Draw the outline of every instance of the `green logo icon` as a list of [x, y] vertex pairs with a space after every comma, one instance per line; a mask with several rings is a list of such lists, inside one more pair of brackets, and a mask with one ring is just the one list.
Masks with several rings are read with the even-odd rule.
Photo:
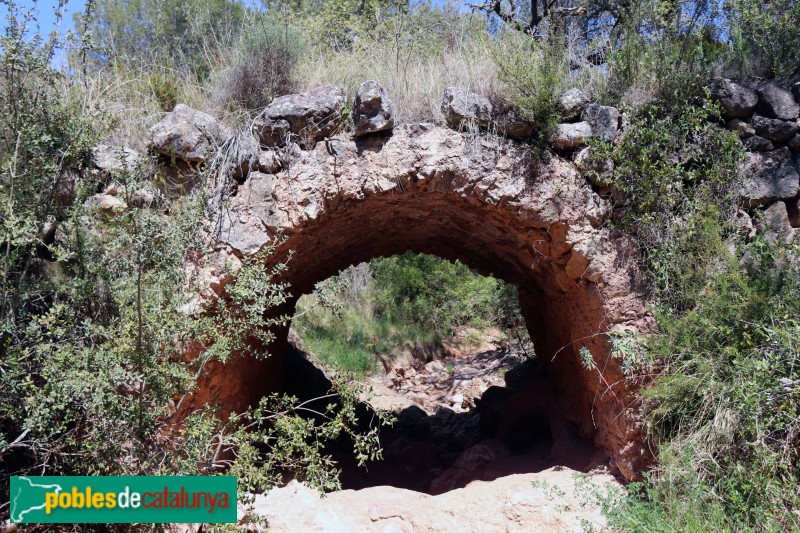
[[237, 517], [236, 507], [237, 481], [234, 476], [137, 476], [115, 477], [65, 476], [13, 476], [10, 481], [10, 518], [12, 523], [234, 523]]

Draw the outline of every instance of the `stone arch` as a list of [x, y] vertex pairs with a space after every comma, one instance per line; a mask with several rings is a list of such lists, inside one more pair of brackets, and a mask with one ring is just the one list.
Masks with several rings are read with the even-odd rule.
[[[529, 146], [493, 136], [470, 135], [431, 125], [411, 125], [383, 134], [355, 140], [342, 136], [318, 143], [312, 150], [278, 152], [236, 188], [216, 222], [217, 253], [202, 260], [211, 287], [221, 294], [227, 279], [221, 278], [220, 262], [237, 262], [281, 236], [285, 237], [271, 261], [280, 261], [292, 254], [285, 280], [290, 284], [294, 302], [318, 282], [354, 263], [411, 250], [459, 260], [481, 272], [517, 285], [527, 326], [566, 414], [582, 435], [606, 450], [623, 476], [633, 480], [645, 464], [638, 409], [638, 385], [626, 380], [612, 354], [607, 332], [622, 329], [647, 330], [646, 295], [640, 288], [635, 247], [630, 238], [603, 225], [611, 212], [610, 201], [598, 196], [570, 162], [553, 155], [546, 163], [532, 157]], [[279, 357], [263, 361], [242, 357], [211, 369], [197, 398], [219, 402], [225, 409], [241, 409], [267, 391], [278, 389], [282, 378]], [[597, 368], [588, 370], [581, 362], [579, 348], [589, 348]], [[271, 349], [275, 354], [284, 348], [288, 326]]]

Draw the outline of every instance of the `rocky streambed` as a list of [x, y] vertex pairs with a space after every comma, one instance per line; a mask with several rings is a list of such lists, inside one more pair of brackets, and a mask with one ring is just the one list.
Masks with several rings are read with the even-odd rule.
[[[521, 353], [517, 344], [506, 340], [496, 331], [478, 332], [463, 330], [445, 344], [438, 356], [435, 350], [421, 349], [413, 356], [386, 363], [387, 370], [367, 380], [363, 400], [375, 409], [389, 410], [397, 416], [394, 424], [380, 431], [385, 458], [359, 469], [346, 449], [330, 450], [341, 466], [343, 490], [325, 496], [295, 481], [259, 497], [246, 512], [267, 519], [272, 531], [580, 531], [590, 527], [600, 531], [605, 526], [597, 496], [620, 485], [611, 472], [607, 455], [580, 437], [559, 406], [557, 390], [553, 390], [541, 364]], [[313, 355], [300, 350], [305, 358], [314, 361]]]

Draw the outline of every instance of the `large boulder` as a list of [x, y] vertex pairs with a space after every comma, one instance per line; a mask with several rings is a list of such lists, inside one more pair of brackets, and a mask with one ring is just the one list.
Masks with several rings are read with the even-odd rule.
[[394, 128], [396, 111], [394, 103], [389, 97], [387, 89], [377, 81], [369, 80], [359, 85], [355, 93], [353, 114], [355, 129], [355, 137], [377, 132], [390, 130]]
[[287, 95], [274, 99], [254, 121], [254, 133], [265, 146], [280, 146], [291, 140], [306, 148], [311, 148], [319, 141], [332, 135], [339, 127], [346, 94], [345, 88], [337, 86], [323, 86], [304, 93]]
[[452, 126], [457, 127], [461, 127], [465, 124], [474, 123], [481, 127], [488, 127], [492, 119], [493, 107], [491, 102], [488, 97], [472, 92], [460, 87], [449, 87], [445, 89], [441, 104], [441, 111], [446, 121]]
[[781, 120], [768, 118], [757, 114], [752, 117], [751, 124], [757, 134], [770, 140], [776, 142], [784, 142], [790, 140], [798, 132], [798, 125], [794, 123]]
[[763, 213], [762, 219], [758, 221], [758, 229], [765, 235], [766, 239], [772, 242], [782, 242], [788, 244], [793, 240], [796, 230], [792, 227], [786, 203], [779, 201], [769, 206]]
[[790, 153], [785, 147], [771, 152], [748, 153], [747, 158], [742, 167], [743, 177], [742, 184], [739, 191], [743, 204], [751, 207], [769, 204], [776, 200], [792, 198], [800, 192], [800, 176], [792, 163]]
[[593, 130], [591, 125], [587, 121], [565, 124], [558, 124], [555, 130], [549, 140], [550, 144], [557, 150], [569, 150], [574, 149], [585, 144], [586, 140], [593, 136]]
[[558, 96], [556, 100], [556, 104], [562, 118], [566, 120], [576, 119], [590, 102], [589, 97], [577, 88], [572, 88], [565, 91]]
[[762, 111], [769, 116], [783, 120], [794, 120], [800, 113], [800, 107], [792, 95], [790, 91], [782, 87], [772, 80], [761, 84], [758, 88], [759, 106]]
[[745, 87], [725, 78], [717, 78], [711, 82], [709, 89], [711, 96], [714, 100], [718, 101], [722, 109], [723, 117], [727, 119], [736, 118], [746, 118], [753, 114], [755, 108], [758, 103], [758, 96], [755, 91]]
[[512, 139], [527, 141], [535, 134], [536, 125], [534, 118], [522, 111], [519, 107], [501, 97], [497, 96], [491, 99], [492, 105], [492, 120], [497, 133]]
[[591, 127], [593, 136], [605, 142], [610, 142], [614, 140], [618, 131], [619, 123], [619, 112], [616, 108], [609, 106], [603, 106], [595, 103], [587, 106], [581, 114], [581, 120], [587, 122]]
[[183, 104], [178, 104], [172, 112], [166, 114], [160, 122], [151, 127], [149, 145], [153, 151], [162, 156], [171, 157], [191, 162], [203, 162], [215, 152], [217, 147], [228, 141], [232, 136], [232, 131], [209, 114], [191, 108]]
[[758, 135], [755, 135], [743, 140], [743, 144], [744, 148], [749, 151], [770, 151], [774, 149], [774, 145], [769, 139], [762, 137]]

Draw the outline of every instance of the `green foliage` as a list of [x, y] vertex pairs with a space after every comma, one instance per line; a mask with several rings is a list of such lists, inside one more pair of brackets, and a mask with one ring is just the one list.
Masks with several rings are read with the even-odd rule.
[[494, 59], [498, 66], [500, 80], [506, 83], [508, 95], [524, 112], [535, 118], [537, 127], [533, 144], [542, 150], [560, 118], [556, 105], [556, 98], [569, 85], [569, 57], [567, 53], [566, 43], [563, 36], [554, 36], [546, 40], [539, 40], [519, 34], [513, 33], [503, 35], [498, 39], [494, 52]]
[[[618, 148], [596, 145], [596, 155], [613, 159], [616, 167], [611, 184], [621, 202], [616, 222], [634, 233], [638, 240], [645, 273], [653, 291], [658, 333], [639, 340], [612, 339], [616, 356], [630, 360], [629, 369], [656, 376], [644, 393], [646, 429], [657, 456], [657, 467], [647, 481], [629, 486], [625, 497], [608, 508], [614, 525], [630, 531], [740, 531], [744, 530], [777, 531], [800, 527], [793, 510], [798, 504], [796, 440], [800, 401], [793, 383], [798, 377], [800, 330], [796, 318], [800, 310], [795, 294], [800, 286], [800, 275], [794, 262], [798, 253], [761, 240], [748, 244], [740, 241], [731, 224], [736, 211], [736, 164], [742, 153], [738, 142], [716, 126], [715, 109], [705, 106], [669, 110], [650, 107], [642, 108]], [[741, 256], [750, 258], [740, 265]]]
[[493, 278], [479, 276], [462, 263], [446, 261], [430, 255], [408, 253], [373, 262], [373, 274], [375, 279], [374, 300], [376, 314], [393, 320], [416, 324], [447, 335], [457, 326], [485, 327], [498, 321], [504, 304], [515, 295], [514, 289]]
[[[521, 316], [515, 288], [496, 279], [481, 276], [459, 262], [452, 262], [433, 256], [408, 252], [404, 255], [378, 259], [318, 284], [314, 294], [301, 298], [294, 324], [310, 348], [324, 362], [361, 377], [377, 370], [377, 362], [394, 357], [418, 344], [435, 345], [444, 337], [451, 335], [456, 327], [467, 326], [477, 328], [500, 327], [521, 343], [530, 344], [525, 324]], [[469, 344], [480, 344], [480, 334], [472, 331], [465, 340]]]
[[390, 358], [417, 342], [435, 344], [437, 340], [435, 333], [414, 324], [394, 321], [381, 317], [374, 316], [361, 307], [349, 305], [337, 312], [332, 312], [326, 307], [311, 308], [317, 304], [313, 297], [303, 299], [298, 309], [299, 313], [307, 313], [294, 322], [307, 345], [323, 362], [359, 377], [364, 377], [378, 370], [379, 358]]
[[718, 116], [715, 106], [708, 104], [701, 107], [685, 106], [667, 111], [657, 106], [645, 106], [637, 115], [618, 148], [602, 143], [595, 144], [593, 156], [601, 160], [611, 159], [616, 165], [611, 185], [625, 201], [615, 215], [617, 223], [634, 231], [643, 254], [645, 271], [658, 298], [677, 309], [690, 305], [704, 287], [708, 273], [718, 266], [716, 261], [725, 246], [724, 237], [731, 224], [737, 208], [736, 188], [737, 164], [741, 156], [741, 145], [733, 133], [718, 128], [712, 121]]
[[[196, 300], [200, 287], [185, 260], [208, 253], [207, 222], [215, 206], [202, 184], [215, 169], [210, 164], [195, 190], [178, 198], [166, 198], [156, 186], [163, 181], [147, 161], [112, 173], [120, 204], [108, 213], [92, 208], [92, 197], [101, 186], [92, 170], [92, 148], [104, 123], [94, 120], [79, 84], [69, 84], [50, 66], [58, 38], [46, 40], [28, 34], [20, 22], [21, 13], [12, 3], [0, 60], [4, 96], [0, 105], [0, 189], [2, 269], [2, 300], [0, 328], [0, 466], [4, 475], [79, 475], [218, 474], [229, 470], [241, 476], [243, 490], [263, 490], [289, 472], [325, 489], [337, 486], [337, 469], [322, 451], [327, 440], [351, 437], [362, 461], [380, 456], [376, 431], [356, 432], [355, 408], [359, 391], [340, 385], [325, 398], [326, 405], [296, 405], [296, 399], [272, 395], [246, 413], [221, 413], [212, 404], [190, 411], [184, 406], [210, 362], [248, 355], [245, 339], [272, 340], [271, 327], [284, 321], [273, 310], [285, 302], [285, 287], [274, 280], [285, 266], [267, 267], [265, 252], [244, 262], [238, 278], [228, 286], [227, 299], [220, 299], [204, 313]], [[0, 486], [0, 499], [8, 500], [8, 484]], [[55, 236], [41, 228], [57, 225]]]
[[89, 31], [102, 52], [94, 56], [99, 61], [118, 61], [134, 64], [138, 62], [148, 63], [158, 59], [169, 67], [187, 65], [200, 79], [208, 74], [207, 54], [212, 53], [217, 46], [229, 44], [236, 38], [246, 15], [246, 10], [240, 2], [229, 0], [192, 0], [177, 2], [170, 0], [96, 0], [91, 25], [83, 25], [81, 16], [76, 17], [76, 27], [84, 32]]
[[800, 75], [800, 50], [797, 45], [800, 40], [800, 5], [794, 0], [782, 0], [766, 2], [751, 0], [728, 0], [725, 5], [728, 18], [732, 45], [731, 56], [732, 68], [756, 75], [764, 75], [775, 78], [784, 83], [797, 80]]
[[621, 100], [637, 107], [649, 101], [657, 100], [663, 104], [681, 104], [702, 98], [705, 87], [724, 57], [726, 46], [722, 38], [724, 27], [719, 23], [723, 20], [715, 2], [705, 1], [641, 0], [632, 3], [618, 27], [616, 44], [607, 54], [609, 70], [609, 99]]
[[275, 97], [289, 93], [295, 85], [295, 67], [305, 50], [303, 38], [298, 31], [287, 25], [282, 26], [268, 17], [259, 17], [245, 28], [236, 46], [231, 66], [222, 73], [215, 89], [222, 93], [216, 97], [228, 105], [251, 111], [259, 110], [264, 107]]

